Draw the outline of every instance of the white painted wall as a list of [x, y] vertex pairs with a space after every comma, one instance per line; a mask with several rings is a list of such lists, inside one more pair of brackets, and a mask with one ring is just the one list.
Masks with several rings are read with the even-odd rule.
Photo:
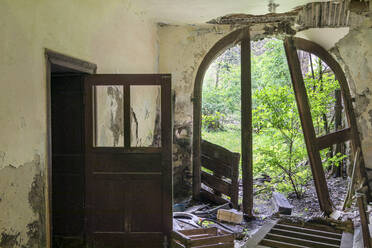
[[[44, 53], [45, 48], [94, 63], [98, 64], [98, 73], [153, 73], [158, 72], [157, 27], [132, 0], [114, 0], [110, 1], [92, 0], [77, 1], [73, 0], [39, 0], [35, 1], [23, 0], [1, 0], [0, 5], [0, 144], [0, 234], [14, 235], [15, 247], [43, 247], [44, 240], [29, 243], [27, 225], [36, 221], [38, 230], [45, 236], [45, 227], [40, 225], [40, 213], [45, 214], [45, 198], [40, 198], [42, 205], [33, 210], [29, 197], [38, 174], [42, 177], [43, 187], [46, 182], [47, 141], [46, 64]], [[43, 192], [39, 192], [41, 197], [43, 197]]]

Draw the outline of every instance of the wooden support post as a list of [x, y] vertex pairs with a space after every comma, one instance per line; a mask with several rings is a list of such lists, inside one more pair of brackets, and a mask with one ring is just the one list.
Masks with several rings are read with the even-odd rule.
[[253, 217], [252, 211], [253, 209], [253, 161], [252, 138], [252, 105], [251, 82], [251, 54], [249, 30], [243, 39], [242, 38], [241, 45], [241, 133], [242, 159], [243, 193], [243, 212], [249, 217]]
[[311, 115], [310, 108], [301, 69], [300, 63], [298, 58], [297, 51], [292, 38], [286, 38], [285, 43], [285, 49], [286, 53], [291, 76], [292, 82], [302, 126], [312, 172], [321, 210], [325, 212], [328, 215], [332, 213], [332, 206], [327, 185], [320, 155], [317, 145], [315, 132]]
[[363, 238], [363, 240], [364, 248], [372, 248], [370, 235], [369, 228], [368, 224], [369, 224], [368, 216], [366, 213], [366, 198], [364, 194], [356, 193], [357, 198], [357, 202], [359, 210], [361, 223]]

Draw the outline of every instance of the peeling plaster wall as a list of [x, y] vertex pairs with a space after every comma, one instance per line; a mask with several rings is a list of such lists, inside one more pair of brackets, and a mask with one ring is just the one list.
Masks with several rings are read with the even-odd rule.
[[370, 17], [366, 16], [353, 14], [352, 17], [350, 32], [336, 44], [332, 51], [343, 67], [348, 79], [353, 97], [355, 97], [355, 102], [354, 106], [359, 127], [360, 137], [361, 137], [363, 154], [365, 159], [366, 166], [369, 179], [372, 179], [372, 96], [372, 21]]
[[190, 195], [192, 179], [192, 163], [191, 159], [192, 143], [192, 117], [193, 107], [191, 99], [193, 92], [194, 81], [199, 65], [206, 54], [215, 43], [217, 41], [232, 31], [230, 27], [209, 25], [203, 26], [190, 26], [164, 26], [160, 27], [158, 32], [160, 41], [159, 48], [159, 69], [160, 73], [172, 72], [172, 88], [175, 93], [174, 116], [174, 143], [173, 148], [174, 192], [175, 198]]
[[157, 26], [139, 9], [135, 5], [135, 1], [125, 0], [102, 1], [98, 0], [77, 1], [71, 0], [40, 0], [36, 1], [16, 0], [1, 0], [0, 5], [0, 75], [0, 222], [0, 248], [33, 247], [41, 248], [46, 246], [47, 233], [46, 228], [48, 221], [46, 207], [47, 177], [46, 173], [47, 155], [47, 146], [46, 63], [43, 49], [47, 48], [74, 57], [98, 64], [98, 73], [154, 73], [158, 71]]

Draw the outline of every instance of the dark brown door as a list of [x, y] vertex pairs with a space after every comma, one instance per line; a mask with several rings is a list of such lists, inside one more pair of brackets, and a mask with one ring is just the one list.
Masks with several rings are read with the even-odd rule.
[[172, 137], [171, 114], [171, 82], [170, 75], [93, 75], [85, 77], [86, 144], [86, 220], [88, 244], [93, 247], [117, 248], [128, 247], [163, 247], [169, 238], [172, 227], [172, 181], [171, 152]]

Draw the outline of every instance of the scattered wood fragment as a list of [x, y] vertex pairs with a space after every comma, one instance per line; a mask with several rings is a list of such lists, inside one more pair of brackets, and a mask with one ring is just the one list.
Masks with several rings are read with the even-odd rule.
[[342, 210], [346, 210], [345, 209], [350, 207], [352, 202], [353, 195], [354, 195], [356, 176], [356, 169], [359, 163], [360, 146], [355, 153], [353, 167], [352, 171], [351, 180], [348, 187], [347, 195], [346, 195]]
[[330, 218], [335, 219], [333, 220], [337, 220], [341, 219], [341, 218], [343, 214], [341, 211], [337, 210], [335, 210], [335, 211], [331, 213]]
[[227, 210], [225, 209], [219, 209], [217, 213], [217, 218], [218, 220], [227, 222], [231, 223], [240, 224], [243, 220], [243, 213], [238, 211], [234, 209]]
[[273, 192], [272, 197], [272, 201], [276, 212], [279, 212], [280, 214], [291, 215], [293, 207], [288, 201], [286, 197], [282, 194], [278, 192]]
[[231, 209], [231, 203], [228, 202], [211, 209], [203, 211], [194, 211], [194, 214], [200, 217], [209, 217], [211, 215], [215, 215], [219, 209]]

